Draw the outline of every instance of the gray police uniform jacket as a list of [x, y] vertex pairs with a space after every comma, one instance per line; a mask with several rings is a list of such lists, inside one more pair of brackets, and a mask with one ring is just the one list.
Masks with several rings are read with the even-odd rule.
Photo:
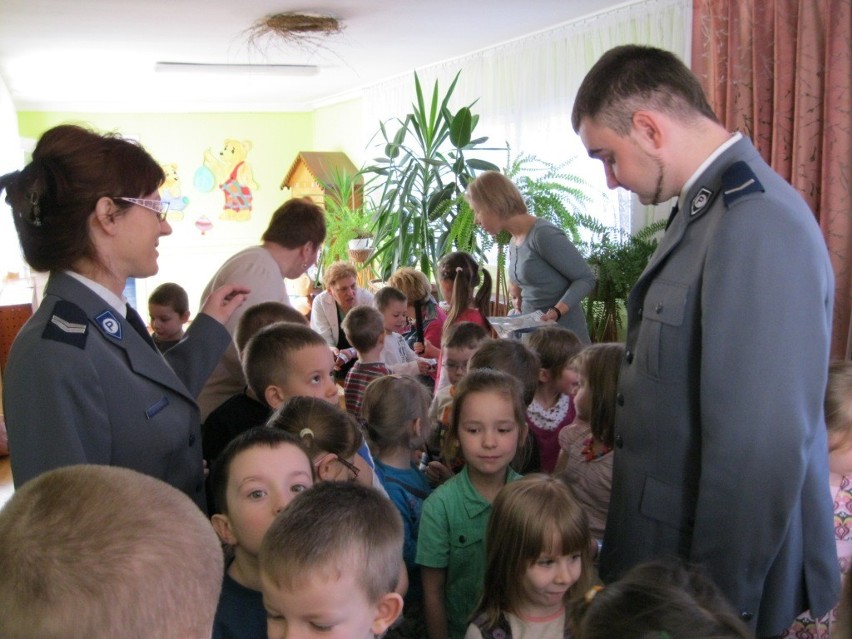
[[663, 555], [677, 555], [702, 565], [760, 637], [779, 634], [805, 609], [821, 616], [838, 601], [839, 583], [827, 465], [827, 440], [823, 412], [832, 318], [833, 276], [825, 245], [813, 215], [797, 192], [764, 162], [749, 141], [743, 138], [722, 153], [699, 177], [629, 297], [626, 353], [618, 385], [612, 494], [601, 559], [601, 577], [611, 582], [633, 565]]
[[205, 314], [197, 315], [183, 341], [162, 357], [106, 301], [66, 273], [52, 273], [48, 282], [43, 302], [18, 335], [12, 347], [5, 373], [3, 397], [10, 446], [13, 477], [16, 487], [42, 473], [58, 467], [86, 463], [127, 467], [160, 479], [183, 491], [203, 509], [205, 501], [199, 413], [194, 400], [231, 338], [223, 326]]

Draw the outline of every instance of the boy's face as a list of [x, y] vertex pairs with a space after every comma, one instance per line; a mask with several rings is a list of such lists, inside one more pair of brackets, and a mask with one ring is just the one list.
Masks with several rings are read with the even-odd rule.
[[457, 384], [466, 373], [468, 369], [469, 361], [476, 349], [467, 347], [455, 348], [457, 347], [445, 347], [443, 351], [442, 360], [442, 364], [446, 370], [449, 382], [453, 385]]
[[288, 372], [285, 380], [277, 388], [281, 396], [281, 403], [292, 397], [299, 396], [305, 396], [323, 399], [335, 405], [338, 401], [338, 392], [335, 378], [334, 357], [329, 347], [324, 344], [307, 346], [292, 353], [289, 358]]
[[385, 330], [389, 332], [401, 332], [407, 323], [407, 302], [392, 300], [383, 311], [384, 325]]
[[252, 556], [257, 556], [263, 537], [277, 514], [293, 500], [295, 496], [312, 485], [311, 464], [306, 454], [297, 445], [282, 443], [273, 448], [258, 446], [241, 451], [232, 460], [229, 469], [226, 496], [228, 515], [218, 514], [213, 516], [214, 526], [222, 539]]
[[149, 303], [149, 312], [151, 328], [158, 339], [165, 341], [171, 341], [181, 339], [183, 324], [188, 320], [188, 313], [181, 315], [169, 306]]
[[397, 611], [388, 609], [388, 599], [395, 600], [400, 597], [394, 593], [385, 594], [378, 603], [370, 604], [362, 586], [356, 582], [354, 566], [349, 567], [338, 574], [337, 569], [325, 570], [314, 570], [298, 579], [298, 583], [288, 587], [283, 584], [279, 587], [261, 570], [261, 576], [264, 605], [267, 611], [267, 631], [269, 639], [286, 639], [320, 637], [324, 639], [371, 639], [383, 633], [397, 617], [401, 608], [401, 598], [397, 604]]

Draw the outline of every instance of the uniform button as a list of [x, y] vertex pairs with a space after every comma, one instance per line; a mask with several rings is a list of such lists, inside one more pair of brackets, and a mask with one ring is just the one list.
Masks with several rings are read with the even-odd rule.
[[628, 364], [631, 364], [634, 358], [633, 352], [629, 350], [627, 350], [625, 354], [625, 359]]
[[466, 542], [466, 538], [464, 535], [460, 535], [462, 536], [459, 536], [459, 541], [460, 543], [464, 543]]
[[659, 314], [663, 311], [664, 306], [662, 302], [658, 302], [656, 306], [655, 307], [655, 311], [658, 315]]
[[754, 614], [750, 612], [746, 611], [741, 611], [740, 616], [742, 620], [747, 622], [752, 620], [754, 616]]
[[620, 434], [615, 436], [615, 444], [618, 449], [623, 448], [623, 439], [621, 435]]
[[624, 406], [625, 400], [624, 395], [620, 393], [618, 393], [616, 397], [617, 404], [620, 406]]
[[194, 444], [196, 440], [196, 439], [195, 435], [191, 433], [189, 437], [189, 447], [192, 447]]
[[641, 309], [640, 307], [638, 310], [638, 316], [641, 317], [642, 317], [643, 311], [642, 307]]

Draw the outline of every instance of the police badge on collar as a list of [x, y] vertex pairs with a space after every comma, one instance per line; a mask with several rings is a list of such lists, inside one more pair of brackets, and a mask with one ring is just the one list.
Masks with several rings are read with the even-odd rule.
[[693, 199], [690, 208], [690, 216], [694, 216], [703, 210], [708, 205], [712, 198], [713, 192], [705, 187], [702, 187]]

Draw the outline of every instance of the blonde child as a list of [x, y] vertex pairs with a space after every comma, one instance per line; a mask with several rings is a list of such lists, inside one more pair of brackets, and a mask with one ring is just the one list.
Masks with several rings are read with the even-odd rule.
[[514, 637], [570, 637], [567, 612], [573, 603], [583, 596], [591, 586], [593, 570], [590, 554], [590, 535], [585, 514], [567, 486], [557, 479], [541, 474], [533, 474], [505, 486], [495, 499], [486, 537], [486, 553], [485, 590], [464, 639], [510, 639]]
[[[489, 272], [477, 264], [471, 255], [465, 252], [454, 252], [446, 255], [438, 262], [438, 280], [442, 295], [449, 307], [444, 325], [444, 330], [456, 322], [469, 321], [480, 325], [490, 332], [491, 328], [487, 319], [490, 309], [492, 282]], [[436, 388], [439, 389], [448, 384], [439, 359], [438, 380]]]
[[223, 562], [221, 547], [203, 512], [186, 495], [162, 481], [126, 468], [98, 465], [72, 465], [46, 472], [20, 486], [0, 513], [0, 637], [7, 639], [90, 639], [103, 637], [177, 639], [209, 639], [220, 589]]
[[576, 369], [578, 382], [574, 400], [577, 415], [574, 423], [559, 433], [560, 454], [555, 469], [571, 487], [586, 511], [593, 538], [600, 541], [603, 537], [609, 505], [612, 481], [612, 454], [618, 375], [624, 356], [624, 345], [619, 343], [601, 343], [587, 346], [572, 361], [572, 366]]
[[385, 333], [385, 340], [381, 357], [392, 373], [416, 376], [420, 374], [425, 375], [432, 371], [434, 363], [425, 358], [419, 357], [412, 349], [403, 337], [402, 332], [408, 326], [407, 311], [407, 299], [404, 293], [393, 287], [385, 286], [376, 293], [374, 300], [376, 307], [383, 317]]
[[410, 585], [405, 597], [404, 624], [393, 631], [396, 637], [421, 637], [424, 628], [422, 613], [422, 592], [419, 570], [415, 562], [419, 524], [423, 502], [433, 490], [423, 473], [413, 461], [424, 442], [425, 431], [428, 427], [429, 394], [421, 382], [411, 377], [393, 375], [376, 379], [369, 384], [365, 393], [363, 409], [367, 432], [376, 462], [376, 472], [402, 518], [404, 529], [403, 555]]
[[526, 344], [539, 355], [540, 367], [537, 386], [534, 398], [527, 410], [527, 421], [531, 434], [535, 439], [539, 457], [539, 470], [548, 473], [553, 472], [560, 450], [558, 437], [561, 430], [574, 421], [575, 409], [572, 397], [576, 382], [576, 374], [569, 361], [579, 353], [583, 345], [573, 331], [557, 326], [547, 326], [534, 331], [529, 337]]
[[426, 622], [429, 639], [462, 639], [471, 613], [481, 593], [485, 567], [485, 534], [492, 503], [500, 489], [507, 483], [520, 478], [509, 466], [527, 435], [521, 383], [512, 376], [494, 370], [476, 370], [468, 373], [458, 384], [450, 426], [444, 444], [453, 449], [458, 446], [465, 460], [464, 468], [432, 493], [425, 501], [421, 516], [416, 561], [421, 567]]
[[162, 354], [181, 341], [184, 335], [183, 327], [189, 320], [190, 316], [187, 292], [179, 284], [168, 282], [158, 286], [150, 295], [148, 301], [148, 308], [153, 341]]
[[[842, 579], [849, 583], [848, 574], [852, 565], [852, 534], [848, 523], [852, 517], [852, 360], [838, 360], [830, 363], [824, 407], [828, 435], [829, 457], [829, 482], [834, 502], [834, 517], [837, 552]], [[816, 620], [807, 612], [796, 618], [792, 626], [779, 637], [786, 639], [825, 639], [830, 631], [832, 639], [838, 636], [847, 639], [851, 636], [849, 621], [845, 621], [845, 635], [838, 631], [844, 624], [838, 624], [838, 608]]]
[[[399, 267], [388, 280], [388, 285], [398, 289], [405, 295], [408, 301], [407, 312], [409, 321], [413, 323], [411, 329], [406, 336], [408, 343], [417, 354], [429, 358], [435, 359], [440, 356], [443, 326], [446, 319], [446, 312], [439, 307], [432, 294], [432, 286], [425, 274], [411, 267]], [[423, 336], [419, 335], [417, 326], [418, 308], [422, 323], [420, 327]]]
[[283, 639], [287, 637], [322, 637], [328, 639], [372, 639], [383, 634], [398, 617], [402, 609], [402, 597], [394, 591], [402, 565], [403, 532], [399, 515], [391, 503], [375, 491], [353, 484], [321, 483], [298, 497], [275, 521], [263, 541], [260, 558], [264, 600], [267, 612], [269, 639]]
[[312, 486], [314, 477], [312, 463], [296, 438], [288, 433], [258, 425], [243, 433], [229, 443], [216, 461], [211, 472], [211, 482], [215, 510], [211, 522], [221, 541], [233, 551], [233, 558], [226, 567], [212, 635], [213, 639], [255, 639], [264, 637], [266, 622], [262, 599], [258, 558], [262, 539], [277, 514], [290, 503], [297, 494]]
[[711, 580], [695, 568], [689, 568], [679, 560], [653, 560], [637, 565], [621, 578], [602, 589], [590, 591], [571, 611], [573, 639], [754, 639], [754, 635]]

